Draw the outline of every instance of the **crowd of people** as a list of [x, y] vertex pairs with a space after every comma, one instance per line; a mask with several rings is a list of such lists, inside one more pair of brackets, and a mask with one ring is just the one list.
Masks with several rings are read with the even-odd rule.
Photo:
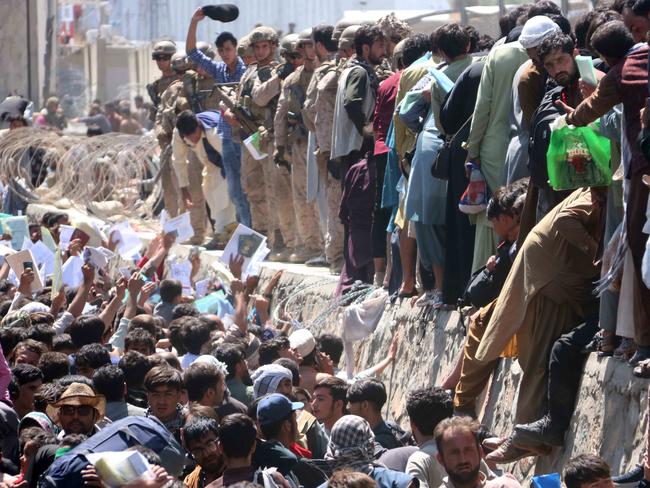
[[103, 103], [98, 99], [94, 100], [89, 108], [87, 116], [71, 118], [69, 120], [58, 98], [54, 96], [47, 99], [44, 108], [39, 112], [32, 114], [29, 121], [36, 127], [62, 131], [68, 128], [68, 122], [85, 124], [87, 128], [86, 133], [89, 137], [114, 132], [135, 135], [142, 135], [153, 127], [153, 123], [149, 119], [152, 105], [145, 102], [143, 96], [134, 96], [133, 107], [129, 100], [123, 99]]
[[[204, 312], [178, 281], [167, 277], [173, 234], [159, 234], [143, 251], [143, 256], [114, 281], [105, 270], [87, 262], [81, 269], [82, 281], [78, 287], [56, 289], [49, 278], [45, 288], [34, 291], [37, 269], [26, 267], [14, 286], [6, 259], [0, 270], [2, 299], [0, 303], [0, 389], [4, 392], [0, 405], [0, 487], [113, 486], [86, 456], [127, 433], [128, 446], [146, 458], [148, 475], [119, 486], [204, 488], [225, 486], [344, 487], [414, 488], [418, 486], [465, 488], [522, 486], [511, 474], [505, 473], [498, 466], [524, 456], [547, 454], [551, 446], [562, 444], [562, 435], [546, 432], [535, 438], [534, 427], [518, 426], [514, 438], [500, 439], [456, 404], [459, 394], [467, 395], [462, 376], [455, 393], [443, 386], [423, 386], [409, 391], [404, 400], [408, 423], [400, 426], [386, 418], [387, 385], [379, 378], [396, 357], [398, 342], [394, 339], [387, 356], [363, 372], [339, 368], [345, 346], [340, 335], [322, 332], [317, 335], [287, 320], [273, 319], [270, 302], [278, 299], [281, 270], [257, 293], [259, 276], [241, 277], [241, 259], [230, 261], [231, 282], [214, 281], [210, 288], [221, 290], [217, 307]], [[563, 474], [567, 488], [586, 488], [595, 483], [613, 486], [609, 466], [595, 454], [583, 454], [567, 462]], [[549, 394], [550, 414], [561, 412], [569, 423], [573, 400], [567, 378], [559, 378], [552, 361], [559, 361], [565, 375], [574, 369], [579, 379], [579, 364], [571, 365], [580, 351], [553, 347], [549, 387], [557, 380], [564, 389]], [[59, 242], [61, 226], [70, 223], [64, 213], [48, 213], [30, 228], [30, 241], [38, 244], [46, 230]], [[163, 445], [139, 444], [135, 428], [155, 430], [169, 436]], [[74, 238], [62, 256], [64, 263], [82, 254], [85, 246]], [[201, 255], [190, 256], [192, 288], [201, 274]], [[529, 399], [540, 400], [538, 395], [527, 393]], [[115, 248], [110, 237], [106, 247]], [[73, 463], [80, 455], [83, 465]]]
[[[460, 306], [467, 319], [467, 336], [453, 369], [440, 385], [413, 389], [404, 400], [409, 429], [387, 420], [382, 412], [389, 396], [381, 373], [396, 359], [397, 341], [392, 342], [388, 356], [367, 370], [339, 369], [345, 344], [338, 334], [313, 333], [271, 313], [280, 272], [257, 294], [259, 276], [242, 276], [241, 259], [230, 260], [233, 281], [209, 284], [220, 295], [210, 312], [200, 311], [181, 282], [170, 278], [168, 257], [175, 235], [159, 234], [123, 274], [114, 276], [85, 262], [79, 286], [56, 289], [50, 278], [37, 290], [32, 266], [12, 275], [6, 259], [0, 270], [0, 345], [0, 419], [3, 482], [7, 486], [48, 486], [66, 455], [72, 456], [126, 418], [147, 417], [173, 434], [176, 460], [135, 445], [151, 465], [149, 478], [127, 486], [282, 486], [391, 487], [444, 486], [458, 488], [519, 486], [518, 481], [498, 467], [530, 456], [543, 456], [563, 445], [579, 392], [582, 370], [589, 352], [627, 362], [637, 377], [650, 378], [650, 307], [646, 253], [650, 157], [647, 133], [649, 0], [617, 0], [580, 16], [573, 27], [553, 1], [542, 0], [511, 9], [498, 21], [502, 36], [496, 41], [470, 27], [449, 22], [428, 34], [417, 34], [391, 14], [374, 23], [322, 25], [280, 39], [273, 28], [261, 25], [239, 40], [226, 31], [217, 36], [215, 49], [195, 37], [205, 11], [199, 8], [191, 18], [184, 55], [171, 40], [155, 43], [152, 55], [163, 76], [147, 87], [152, 103], [137, 99], [133, 113], [128, 102], [96, 104], [81, 122], [113, 132], [139, 133], [149, 125], [160, 145], [160, 179], [166, 212], [172, 217], [189, 210], [194, 235], [188, 244], [222, 250], [238, 222], [267, 236], [272, 260], [323, 266], [340, 275], [336, 295], [343, 296], [361, 283], [387, 289], [390, 296], [433, 311]], [[606, 140], [611, 184], [558, 189], [550, 184], [549, 148], [557, 130], [587, 126]], [[501, 357], [516, 357], [522, 372], [511, 433], [498, 438], [476, 420], [479, 399]], [[596, 455], [586, 453], [569, 460], [561, 474], [567, 488], [613, 483], [608, 465]], [[43, 239], [44, 230], [59, 244], [61, 226], [69, 223], [65, 214], [47, 214], [28, 228], [33, 245]], [[52, 98], [33, 124], [64, 128], [65, 120]], [[78, 473], [86, 486], [103, 486], [100, 472], [90, 464]], [[84, 244], [74, 238], [60, 255], [62, 262], [84, 254]], [[626, 478], [648, 484], [650, 467], [647, 461]], [[200, 252], [190, 256], [192, 288], [202, 271]], [[577, 55], [594, 64], [591, 83], [578, 65]], [[28, 122], [16, 116], [8, 120], [16, 130]], [[101, 245], [115, 250], [111, 236]]]

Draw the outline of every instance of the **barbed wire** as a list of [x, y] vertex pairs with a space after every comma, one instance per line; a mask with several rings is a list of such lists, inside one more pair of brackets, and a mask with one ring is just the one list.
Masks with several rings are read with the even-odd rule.
[[124, 207], [119, 212], [129, 215], [137, 214], [141, 217], [152, 216], [152, 202], [145, 202], [150, 194], [142, 190], [141, 184], [157, 173], [159, 148], [152, 135], [141, 136], [113, 133], [92, 137], [63, 135], [53, 131], [34, 128], [26, 128], [7, 132], [0, 140], [0, 173], [12, 187], [21, 184], [29, 193], [24, 195], [30, 202], [54, 203], [63, 198], [68, 199], [71, 205], [86, 209], [92, 203], [111, 201], [118, 201]]
[[330, 304], [307, 321], [303, 322], [299, 320], [305, 309], [304, 303], [296, 303], [306, 295], [312, 289], [334, 284], [331, 279], [327, 278], [309, 283], [301, 283], [290, 286], [285, 286], [281, 291], [286, 292], [286, 296], [279, 301], [273, 309], [272, 316], [272, 320], [276, 323], [284, 325], [289, 324], [301, 323], [303, 327], [316, 330], [337, 314], [340, 307], [347, 306], [364, 301], [367, 296], [374, 291], [377, 287], [359, 281], [355, 282], [352, 288], [345, 295], [331, 300]]

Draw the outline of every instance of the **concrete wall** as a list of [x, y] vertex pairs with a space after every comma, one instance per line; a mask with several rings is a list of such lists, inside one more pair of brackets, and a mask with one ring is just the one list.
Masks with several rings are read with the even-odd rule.
[[3, 0], [0, 4], [0, 19], [2, 19], [2, 29], [0, 29], [0, 64], [3, 68], [3, 75], [0, 79], [0, 100], [11, 94], [19, 94], [34, 100], [36, 105], [40, 108], [45, 69], [43, 56], [45, 52], [45, 14], [48, 0]]
[[[647, 393], [650, 382], [633, 377], [628, 366], [611, 358], [599, 359], [593, 353], [586, 364], [580, 389], [579, 399], [564, 448], [554, 450], [551, 455], [543, 458], [528, 458], [505, 468], [524, 479], [540, 473], [560, 472], [566, 460], [580, 453], [591, 452], [601, 455], [610, 465], [614, 473], [625, 472], [641, 461], [647, 422]], [[396, 333], [400, 336], [398, 358], [393, 367], [386, 370], [381, 378], [388, 386], [387, 416], [408, 427], [404, 399], [409, 390], [422, 386], [439, 384], [451, 370], [464, 339], [464, 331], [457, 312], [441, 312], [431, 318], [422, 316], [420, 311], [404, 301], [389, 307], [385, 312], [374, 334], [356, 345], [354, 354], [357, 371], [375, 364], [386, 356], [392, 338]], [[518, 387], [521, 371], [516, 361], [503, 359], [485, 393], [485, 402], [481, 420], [497, 434], [504, 435], [511, 432]], [[322, 325], [315, 328], [309, 322], [331, 304], [336, 282], [333, 278], [328, 282], [321, 277], [311, 277], [304, 273], [285, 272], [280, 281], [280, 296], [290, 293], [294, 285], [303, 286], [307, 283], [320, 283], [317, 287], [296, 298], [296, 309], [304, 309], [300, 319], [316, 334], [324, 331], [341, 333], [341, 325], [334, 314]], [[262, 283], [271, 278], [276, 266], [263, 268]]]

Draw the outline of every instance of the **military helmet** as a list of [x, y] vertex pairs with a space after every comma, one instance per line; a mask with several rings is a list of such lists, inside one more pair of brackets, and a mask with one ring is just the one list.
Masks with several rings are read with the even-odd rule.
[[176, 46], [174, 42], [169, 40], [164, 40], [155, 43], [153, 47], [152, 56], [164, 55], [171, 56], [176, 52]]
[[297, 47], [299, 39], [299, 35], [295, 33], [286, 35], [282, 39], [280, 45], [280, 55], [283, 56], [287, 54], [293, 54], [297, 53]]
[[357, 25], [359, 21], [355, 21], [347, 19], [343, 19], [337, 22], [335, 26], [332, 34], [332, 38], [334, 41], [338, 41], [343, 31], [348, 27], [352, 25]]
[[196, 43], [196, 49], [198, 50], [211, 59], [214, 59], [216, 55], [214, 51], [208, 43], [203, 41], [200, 41]]
[[240, 37], [237, 47], [237, 55], [240, 57], [249, 56], [253, 56], [254, 54], [250, 41], [249, 37], [247, 35], [241, 38]]
[[190, 68], [190, 64], [189, 60], [185, 54], [181, 52], [176, 52], [171, 58], [171, 68], [178, 72], [182, 72], [186, 71]]
[[258, 42], [269, 41], [269, 42], [278, 43], [278, 35], [276, 31], [272, 28], [267, 26], [259, 26], [252, 30], [249, 35], [250, 42], [251, 46]]
[[309, 28], [302, 31], [298, 34], [298, 40], [297, 45], [299, 46], [304, 43], [313, 43], [312, 36], [312, 28]]
[[351, 49], [354, 45], [354, 40], [356, 33], [361, 26], [362, 25], [356, 24], [355, 25], [351, 25], [345, 28], [341, 34], [338, 40], [338, 49]]

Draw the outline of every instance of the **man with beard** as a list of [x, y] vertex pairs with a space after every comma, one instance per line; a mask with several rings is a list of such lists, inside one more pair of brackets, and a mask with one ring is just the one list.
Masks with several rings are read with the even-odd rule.
[[505, 162], [506, 172], [506, 184], [510, 184], [519, 179], [529, 175], [528, 160], [529, 128], [532, 116], [542, 99], [547, 76], [536, 50], [546, 37], [560, 31], [559, 26], [549, 18], [545, 16], [535, 16], [527, 21], [522, 30], [519, 40], [520, 44], [525, 48], [530, 60], [520, 66], [514, 77], [513, 84], [513, 106], [510, 116], [511, 128], [510, 137], [511, 137]]
[[478, 488], [484, 486], [486, 482], [494, 477], [491, 472], [487, 477], [480, 469], [483, 452], [480, 446], [478, 435], [479, 423], [469, 417], [453, 417], [442, 420], [435, 429], [434, 436], [438, 452], [436, 457], [447, 473], [440, 488]]
[[[349, 61], [338, 82], [332, 135], [331, 158], [340, 160], [338, 171], [340, 178], [344, 183], [339, 216], [344, 225], [344, 266], [337, 290], [337, 295], [345, 293], [357, 280], [368, 283], [372, 283], [374, 272], [371, 229], [376, 189], [376, 171], [373, 159], [361, 160], [367, 151], [371, 149], [372, 133], [371, 123], [374, 112], [377, 90], [379, 82], [374, 70], [386, 55], [386, 41], [383, 33], [378, 26], [363, 25], [357, 30], [354, 40], [356, 57]], [[348, 171], [353, 165], [354, 169], [348, 176]]]
[[218, 451], [217, 447], [219, 426], [216, 420], [206, 417], [199, 416], [191, 419], [183, 428], [183, 439], [185, 447], [197, 464], [196, 468], [184, 479], [185, 485], [189, 488], [202, 488], [215, 480], [223, 473], [224, 467], [224, 460], [222, 455]]
[[285, 476], [290, 475], [298, 460], [297, 456], [290, 449], [295, 443], [298, 437], [298, 431], [296, 411], [303, 408], [305, 404], [298, 402], [292, 402], [284, 395], [277, 393], [273, 393], [262, 398], [257, 407], [257, 418], [264, 441], [258, 444], [253, 457], [253, 465], [261, 468], [268, 467], [274, 467]]
[[101, 395], [96, 395], [90, 386], [80, 383], [72, 383], [63, 393], [58, 401], [47, 407], [47, 415], [54, 420], [62, 429], [58, 437], [60, 439], [69, 434], [82, 434], [88, 436], [95, 434], [98, 430], [95, 424], [104, 417], [105, 409], [105, 398]]
[[339, 79], [336, 98], [332, 136], [331, 159], [341, 158], [341, 168], [340, 177], [344, 178], [348, 168], [359, 160], [363, 155], [359, 153], [362, 146], [365, 126], [371, 122], [374, 112], [376, 93], [379, 83], [374, 71], [374, 67], [379, 65], [386, 54], [386, 40], [379, 26], [363, 25], [356, 31], [354, 43], [356, 52], [356, 57], [350, 60], [347, 67], [342, 73]]

